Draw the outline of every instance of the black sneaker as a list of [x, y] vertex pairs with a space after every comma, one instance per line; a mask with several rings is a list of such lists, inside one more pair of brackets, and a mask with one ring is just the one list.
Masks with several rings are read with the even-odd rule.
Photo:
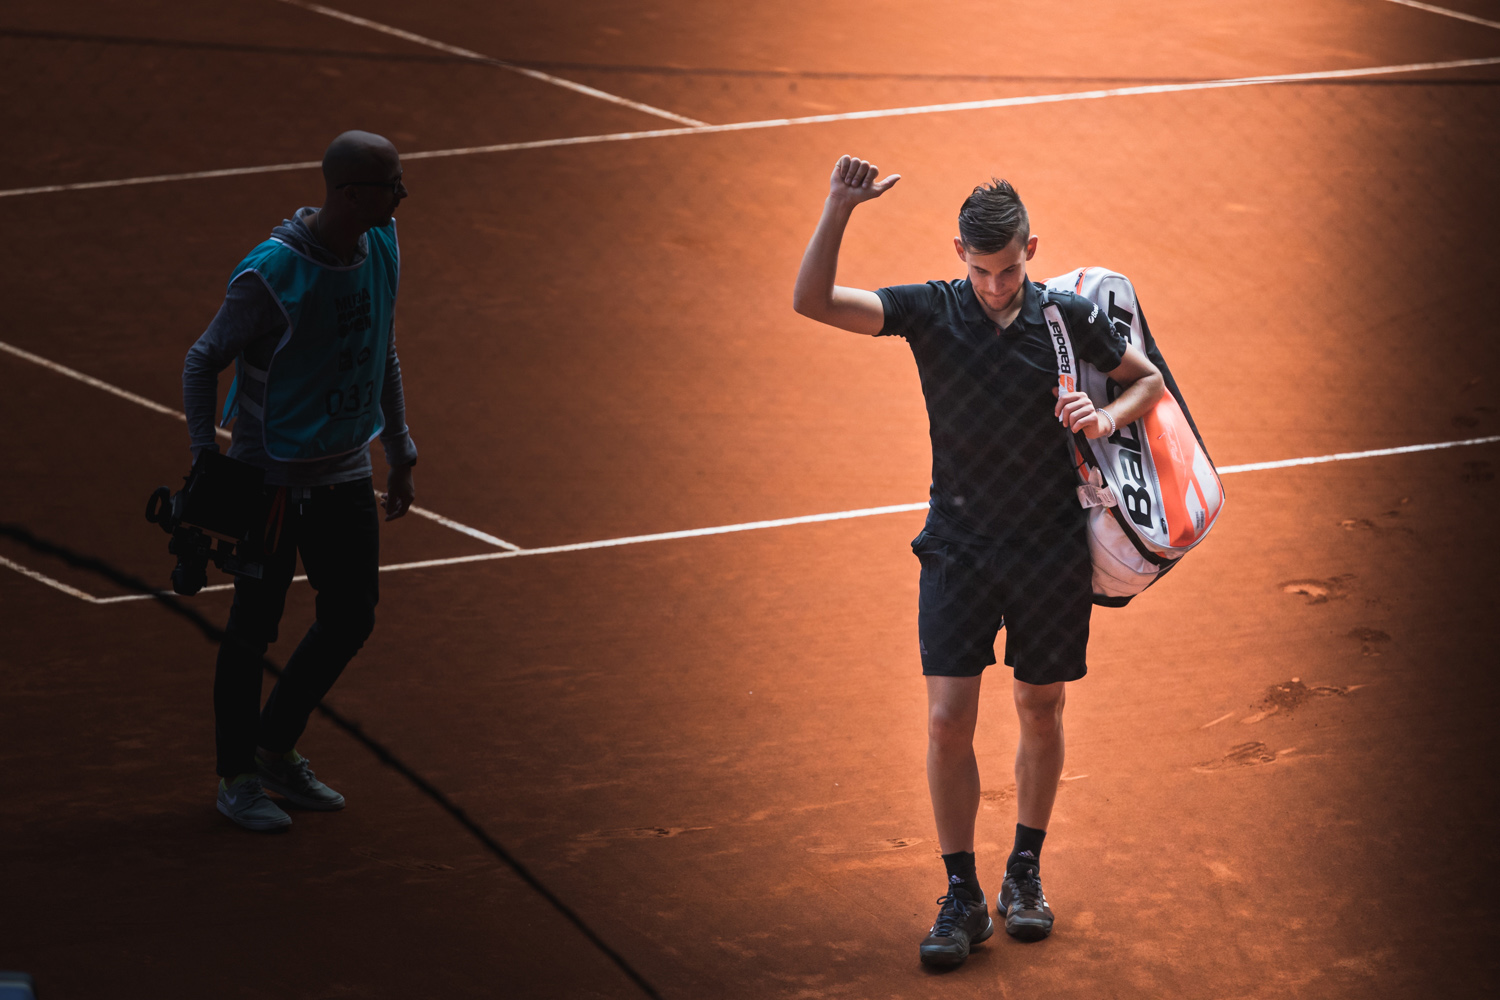
[[965, 961], [972, 945], [985, 941], [992, 935], [994, 929], [986, 901], [982, 898], [975, 902], [953, 888], [950, 892], [937, 900], [941, 907], [937, 920], [919, 948], [921, 962], [932, 965], [955, 966]]
[[264, 788], [282, 796], [295, 805], [308, 810], [331, 811], [342, 809], [345, 804], [345, 797], [315, 778], [308, 758], [297, 755], [294, 761], [287, 760], [285, 755], [277, 757], [266, 757], [257, 751], [256, 758], [260, 781]]
[[999, 902], [999, 911], [1005, 918], [1006, 932], [1022, 941], [1035, 941], [1047, 937], [1053, 929], [1054, 916], [1043, 892], [1037, 867], [1018, 864], [1007, 872], [1002, 884]]

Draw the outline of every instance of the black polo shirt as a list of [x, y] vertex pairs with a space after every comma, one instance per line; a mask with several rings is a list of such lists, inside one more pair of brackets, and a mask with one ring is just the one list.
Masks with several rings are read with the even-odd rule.
[[[1068, 433], [1053, 415], [1058, 378], [1056, 358], [1042, 313], [1042, 285], [1026, 281], [1021, 312], [1008, 328], [1001, 329], [985, 315], [967, 279], [879, 288], [886, 318], [881, 334], [906, 337], [915, 358], [928, 411], [933, 458], [929, 531], [955, 541], [1004, 542], [1029, 538], [1060, 528], [1082, 528], [1083, 513], [1076, 496]], [[1126, 348], [1101, 311], [1086, 299], [1065, 291], [1050, 293], [1063, 315], [1077, 356], [1105, 373], [1117, 367]]]

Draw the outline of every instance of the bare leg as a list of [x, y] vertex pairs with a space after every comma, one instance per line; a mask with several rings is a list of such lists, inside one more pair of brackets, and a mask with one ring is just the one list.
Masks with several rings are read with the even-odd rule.
[[975, 824], [980, 800], [980, 781], [973, 745], [979, 701], [980, 677], [947, 677], [927, 676], [926, 680], [929, 702], [929, 743], [926, 767], [941, 853], [973, 852]]
[[1017, 796], [1018, 822], [1026, 826], [1043, 830], [1047, 829], [1064, 765], [1065, 752], [1063, 722], [1065, 682], [1043, 685], [1034, 685], [1013, 681], [1014, 696], [1020, 727], [1015, 769]]

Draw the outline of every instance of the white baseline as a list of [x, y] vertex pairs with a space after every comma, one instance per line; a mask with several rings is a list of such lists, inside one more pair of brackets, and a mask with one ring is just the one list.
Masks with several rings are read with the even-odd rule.
[[[1356, 78], [1417, 72], [1500, 66], [1500, 57], [1481, 58], [1239, 78], [1176, 84], [1162, 84], [827, 114], [736, 123], [603, 134], [403, 153], [402, 160], [421, 160], [670, 137], [768, 129], [838, 122], [1002, 108], [1099, 99]], [[321, 165], [313, 161], [221, 169], [108, 180], [49, 185], [0, 190], [0, 198], [310, 169]]]

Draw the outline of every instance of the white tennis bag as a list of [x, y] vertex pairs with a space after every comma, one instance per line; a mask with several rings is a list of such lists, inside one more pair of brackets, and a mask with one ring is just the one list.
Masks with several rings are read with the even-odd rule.
[[[1076, 433], [1072, 456], [1081, 481], [1078, 490], [1080, 503], [1089, 510], [1089, 542], [1093, 568], [1094, 603], [1118, 608], [1151, 585], [1206, 536], [1224, 506], [1223, 488], [1173, 379], [1145, 323], [1129, 280], [1117, 272], [1090, 266], [1047, 280], [1048, 290], [1076, 292], [1106, 312], [1117, 333], [1145, 353], [1162, 372], [1167, 389], [1152, 411], [1108, 437], [1090, 440]], [[1059, 308], [1044, 299], [1044, 313], [1057, 355], [1061, 390], [1086, 392], [1097, 408], [1114, 401], [1123, 390], [1094, 367], [1078, 359]]]

